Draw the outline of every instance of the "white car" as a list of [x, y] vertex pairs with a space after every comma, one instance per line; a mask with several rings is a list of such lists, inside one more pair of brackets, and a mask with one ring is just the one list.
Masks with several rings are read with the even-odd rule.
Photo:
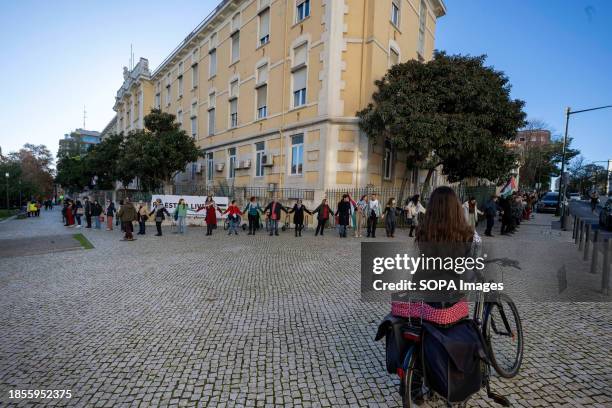
[[581, 195], [578, 193], [570, 193], [569, 196], [570, 201], [580, 201], [581, 199]]

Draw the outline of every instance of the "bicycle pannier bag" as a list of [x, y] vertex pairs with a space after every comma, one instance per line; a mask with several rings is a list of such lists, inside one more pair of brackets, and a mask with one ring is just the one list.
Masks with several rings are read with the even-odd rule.
[[466, 401], [470, 396], [479, 391], [482, 385], [482, 378], [481, 363], [487, 359], [482, 337], [473, 321], [469, 320], [447, 328], [438, 327], [427, 323], [423, 323], [423, 336], [422, 347], [425, 377], [428, 386], [450, 403]]

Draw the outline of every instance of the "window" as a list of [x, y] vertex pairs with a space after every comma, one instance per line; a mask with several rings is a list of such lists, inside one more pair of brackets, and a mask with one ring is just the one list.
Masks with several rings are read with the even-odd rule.
[[232, 35], [231, 40], [231, 62], [232, 64], [238, 61], [240, 57], [240, 32], [237, 32]]
[[209, 181], [213, 181], [214, 175], [213, 170], [214, 172], [214, 157], [212, 151], [211, 153], [207, 153], [207, 180]]
[[291, 157], [291, 175], [301, 175], [303, 168], [303, 135], [301, 134], [299, 135], [292, 136]]
[[384, 154], [383, 167], [384, 179], [387, 180], [391, 179], [392, 161], [392, 152], [389, 144], [385, 142], [385, 149]]
[[215, 133], [215, 108], [213, 107], [208, 110], [208, 135], [212, 137]]
[[232, 19], [232, 31], [235, 31], [240, 29], [241, 20], [241, 16], [240, 13], [238, 13], [234, 15]]
[[400, 60], [399, 52], [392, 48], [390, 50], [390, 66], [396, 65], [399, 64]]
[[155, 95], [155, 106], [158, 110], [161, 106], [161, 97], [160, 92], [157, 92]]
[[168, 107], [171, 103], [171, 86], [169, 83], [166, 87], [166, 105], [168, 105]]
[[424, 0], [421, 0], [420, 6], [419, 25], [418, 49], [419, 54], [424, 57], [425, 41], [426, 22], [427, 16], [427, 10], [426, 5]]
[[179, 123], [179, 125], [182, 125], [183, 121], [183, 112], [180, 108], [177, 112], [177, 123]]
[[308, 51], [308, 43], [303, 43], [295, 48], [294, 51], [294, 61], [293, 66], [295, 67], [299, 67], [300, 65], [304, 65], [307, 63]]
[[299, 22], [310, 16], [310, 0], [298, 0], [297, 6], [296, 13], [297, 22]]
[[265, 142], [259, 142], [255, 144], [256, 156], [256, 177], [263, 177], [264, 173], [263, 158], [264, 153], [265, 155]]
[[216, 94], [215, 92], [211, 92], [209, 95], [209, 108], [215, 108], [216, 106]]
[[268, 78], [268, 64], [264, 64], [257, 68], [257, 79], [256, 83], [259, 85], [266, 83]]
[[229, 158], [229, 167], [228, 165], [229, 170], [228, 174], [228, 178], [232, 179], [235, 178], [236, 156], [236, 148], [230, 148], [228, 152]]
[[270, 8], [263, 10], [259, 15], [259, 31], [260, 29], [259, 38], [259, 44], [260, 46], [264, 45], [268, 43], [270, 39]]
[[178, 78], [178, 99], [180, 99], [183, 95], [183, 77], [181, 74]]
[[234, 98], [238, 97], [239, 93], [239, 80], [237, 79], [230, 83], [230, 88], [229, 92], [230, 98]]
[[293, 76], [294, 102], [293, 100], [294, 107], [302, 106], [306, 104], [306, 95], [307, 73], [307, 68], [303, 67], [298, 70], [294, 71]]
[[217, 71], [217, 54], [216, 49], [212, 49], [209, 54], [210, 58], [209, 73], [209, 77], [212, 77], [216, 75]]
[[193, 66], [192, 64], [192, 89], [193, 89], [197, 88], [198, 84], [198, 65], [196, 62]]
[[197, 102], [193, 102], [195, 103], [192, 103], [191, 112], [191, 133], [194, 139], [197, 138], [198, 123], [197, 122]]
[[392, 0], [391, 13], [391, 22], [397, 27], [399, 27], [400, 23], [400, 0]]
[[237, 98], [230, 100], [230, 128], [234, 128], [238, 126], [238, 100]]
[[265, 84], [257, 88], [257, 119], [262, 119], [267, 117], [267, 85]]

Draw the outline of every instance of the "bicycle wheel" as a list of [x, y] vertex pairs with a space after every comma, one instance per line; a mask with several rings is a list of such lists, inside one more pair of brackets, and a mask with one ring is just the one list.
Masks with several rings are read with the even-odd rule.
[[402, 404], [403, 408], [412, 408], [422, 404], [424, 400], [423, 393], [423, 382], [422, 371], [418, 363], [418, 353], [414, 346], [407, 352], [411, 353], [409, 360], [408, 366], [400, 383], [400, 392], [402, 399]]
[[517, 309], [513, 301], [507, 295], [501, 294], [496, 302], [490, 302], [486, 303], [484, 312], [483, 333], [489, 352], [491, 363], [495, 370], [501, 377], [508, 378], [514, 378], [518, 373], [522, 362], [523, 354], [523, 335], [520, 317]]

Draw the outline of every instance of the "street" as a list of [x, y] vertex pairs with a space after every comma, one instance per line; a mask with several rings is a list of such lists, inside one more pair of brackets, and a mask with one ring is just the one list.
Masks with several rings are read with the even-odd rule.
[[[279, 405], [309, 407], [365, 406], [400, 407], [397, 377], [385, 373], [383, 342], [373, 342], [378, 322], [389, 312], [389, 304], [360, 302], [359, 288], [360, 239], [338, 239], [331, 229], [323, 238], [315, 238], [310, 228], [300, 240], [289, 231], [276, 238], [265, 235], [229, 237], [220, 229], [209, 239], [201, 228], [191, 227], [185, 237], [166, 232], [161, 239], [150, 233], [134, 242], [120, 242], [120, 232], [64, 229], [58, 210], [33, 218], [0, 223], [0, 244], [12, 239], [55, 235], [58, 240], [82, 231], [96, 248], [25, 256], [21, 254], [0, 258], [0, 393], [3, 406], [31, 406], [31, 402], [7, 399], [10, 389], [71, 389], [72, 399], [45, 401], [51, 406], [268, 406]], [[600, 302], [572, 302], [574, 279], [569, 275], [569, 288], [558, 301], [536, 302], [527, 295], [516, 297], [525, 332], [525, 355], [519, 376], [511, 380], [493, 379], [493, 390], [508, 397], [515, 406], [574, 406], [604, 407], [612, 404], [609, 377], [612, 360], [609, 350], [612, 334], [610, 298], [597, 297]], [[509, 280], [516, 283], [537, 272], [527, 267], [547, 248], [558, 257], [574, 246], [567, 234], [547, 232], [552, 216], [539, 214], [511, 237], [488, 238], [486, 242], [512, 257], [521, 257], [523, 268]], [[483, 407], [496, 406], [480, 393], [468, 405]], [[588, 296], [594, 295], [598, 277], [589, 282]], [[556, 283], [556, 276], [538, 278], [540, 282]], [[408, 241], [406, 231], [400, 231], [396, 240]], [[541, 273], [554, 274], [542, 262]]]
[[599, 226], [599, 214], [602, 208], [601, 204], [603, 204], [607, 198], [603, 196], [600, 200], [600, 204], [594, 213], [591, 210], [590, 202], [586, 201], [570, 201], [570, 213], [587, 222], [591, 224], [592, 230], [599, 230], [599, 235], [601, 240], [606, 239], [612, 237], [612, 231], [608, 231], [604, 229]]

